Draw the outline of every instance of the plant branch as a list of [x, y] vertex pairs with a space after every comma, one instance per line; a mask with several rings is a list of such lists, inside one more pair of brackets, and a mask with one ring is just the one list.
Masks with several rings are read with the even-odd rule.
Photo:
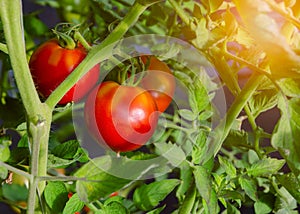
[[206, 158], [207, 159], [202, 162], [206, 162], [211, 156], [215, 156], [220, 149], [224, 140], [225, 140], [235, 120], [246, 105], [248, 101], [251, 97], [255, 91], [258, 85], [260, 84], [264, 77], [263, 75], [255, 73], [253, 73], [251, 77], [246, 84], [239, 95], [238, 95], [229, 109], [225, 117], [215, 129], [212, 141], [209, 146], [208, 149]]
[[74, 176], [40, 176], [42, 177], [38, 177], [37, 180], [40, 181], [86, 181], [86, 178], [82, 178]]
[[2, 43], [0, 43], [0, 51], [4, 52], [4, 53], [8, 54], [8, 50], [6, 45]]
[[284, 17], [285, 19], [289, 21], [293, 24], [299, 29], [300, 29], [300, 21], [295, 17], [286, 11], [282, 10], [282, 8], [277, 5], [273, 0], [264, 0], [272, 9]]
[[177, 1], [173, 0], [168, 0], [169, 2], [176, 12], [176, 13], [187, 26], [190, 26], [191, 22], [190, 23], [190, 19], [189, 17], [179, 4], [178, 5]]
[[130, 9], [127, 14], [124, 18], [117, 26], [106, 38], [103, 42], [96, 46], [92, 47], [86, 58], [79, 64], [76, 68], [51, 94], [46, 101], [46, 104], [53, 108], [70, 88], [87, 72], [94, 66], [98, 63], [107, 59], [111, 56], [112, 51], [114, 47], [113, 44], [123, 38], [125, 34], [130, 28], [138, 19], [141, 14], [145, 11], [147, 7], [152, 4], [142, 4], [137, 1]]
[[3, 166], [4, 167], [10, 171], [22, 176], [23, 176], [28, 179], [30, 179], [28, 180], [32, 179], [32, 176], [28, 173], [24, 171], [9, 165], [10, 164], [3, 163], [5, 162], [0, 161], [0, 166]]

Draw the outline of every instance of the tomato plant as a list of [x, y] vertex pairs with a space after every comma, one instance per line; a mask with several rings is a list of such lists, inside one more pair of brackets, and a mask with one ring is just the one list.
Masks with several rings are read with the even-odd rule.
[[147, 142], [154, 133], [158, 118], [157, 111], [157, 107], [155, 102], [149, 93], [141, 88], [137, 87], [119, 85], [118, 83], [107, 81], [109, 82], [104, 82], [90, 94], [85, 105], [85, 117], [89, 128], [95, 136], [103, 145], [107, 145], [116, 152], [120, 152], [131, 151], [137, 149]]
[[[33, 53], [30, 59], [29, 64], [32, 76], [38, 90], [43, 97], [46, 98], [52, 93], [60, 83], [64, 81], [67, 77], [87, 55], [87, 51], [82, 46], [78, 46], [73, 49], [69, 49], [61, 46], [56, 38], [51, 40], [47, 41], [37, 48]], [[76, 101], [80, 100], [95, 85], [99, 77], [99, 65], [96, 65], [71, 88], [63, 97], [59, 102], [59, 104], [65, 104], [69, 102]]]
[[[299, 33], [300, 1], [246, 0], [112, 0], [108, 1], [92, 0], [0, 0], [0, 213], [10, 213], [7, 208], [19, 213], [109, 213], [131, 214], [148, 213], [275, 213], [298, 213], [300, 209], [300, 97], [300, 53]], [[73, 45], [69, 46], [69, 36]]]

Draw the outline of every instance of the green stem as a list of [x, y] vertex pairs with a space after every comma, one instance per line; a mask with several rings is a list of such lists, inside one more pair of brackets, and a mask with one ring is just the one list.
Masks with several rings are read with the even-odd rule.
[[[287, 20], [291, 22], [293, 24], [299, 29], [300, 29], [300, 22], [296, 17], [292, 15], [286, 10], [282, 10], [282, 8], [276, 4], [273, 0], [272, 1], [270, 0], [265, 0], [266, 3], [275, 11], [281, 15]], [[297, 13], [296, 15], [298, 15]]]
[[22, 176], [30, 180], [32, 177], [30, 174], [24, 171], [9, 165], [1, 161], [0, 162], [0, 166], [4, 167], [10, 171]]
[[184, 200], [182, 204], [182, 206], [180, 206], [178, 213], [181, 214], [191, 213], [194, 206], [195, 201], [196, 199], [197, 193], [194, 180], [193, 180], [190, 187], [189, 188]]
[[[35, 209], [38, 205], [37, 203], [45, 187], [45, 181], [39, 182], [39, 176], [47, 176], [48, 147], [50, 128], [52, 117], [52, 111], [45, 105], [43, 105], [44, 109], [43, 115], [38, 115], [34, 118], [29, 121], [28, 125], [29, 137], [31, 144], [31, 162], [30, 166], [32, 179], [30, 181], [30, 185], [28, 203], [28, 208], [27, 213], [33, 213]], [[39, 198], [36, 197], [38, 193]]]
[[275, 191], [279, 197], [281, 197], [288, 205], [289, 201], [288, 198], [281, 192], [276, 181], [276, 179], [273, 175], [272, 177], [269, 177], [271, 183]]
[[118, 25], [106, 38], [103, 42], [96, 46], [92, 47], [87, 56], [76, 68], [51, 94], [46, 101], [47, 105], [53, 108], [70, 88], [89, 70], [98, 63], [104, 60], [109, 58], [113, 49], [114, 48], [112, 44], [120, 40], [134, 23], [138, 20], [139, 16], [145, 11], [147, 7], [152, 4], [142, 4], [137, 1], [130, 9], [127, 14], [124, 18]]
[[8, 50], [11, 61], [11, 64], [14, 71], [14, 74], [21, 97], [26, 111], [29, 115], [33, 115], [39, 111], [41, 103], [37, 92], [34, 85], [30, 72], [27, 61], [25, 45], [23, 34], [21, 3], [21, 0], [9, 0], [11, 1], [4, 0], [0, 0], [0, 10], [1, 18], [3, 26]]
[[[260, 136], [259, 132], [258, 127], [255, 121], [255, 117], [253, 116], [251, 111], [249, 105], [245, 105], [244, 110], [248, 118], [249, 123], [253, 131], [255, 137], [253, 145], [254, 145], [253, 149], [254, 149], [259, 157], [262, 158], [262, 155], [260, 149]], [[226, 59], [220, 61], [222, 67], [226, 68], [227, 67], [229, 68], [227, 69], [223, 69], [222, 72], [224, 72], [223, 76], [227, 76], [231, 80], [230, 84], [234, 87], [233, 88], [229, 87], [229, 89], [236, 98], [241, 91], [241, 89], [238, 83], [238, 80], [234, 77], [233, 72], [227, 63], [228, 63]], [[227, 51], [226, 47], [225, 46], [222, 50], [215, 48], [211, 51], [214, 51], [217, 53], [212, 56], [218, 56], [219, 53], [220, 57], [231, 54]], [[244, 63], [250, 64], [247, 61], [243, 60]], [[241, 62], [242, 58], [238, 61]]]
[[80, 32], [76, 31], [74, 35], [74, 39], [78, 41], [82, 44], [85, 49], [89, 51], [91, 48], [91, 46], [89, 44], [81, 34]]
[[38, 183], [37, 178], [39, 176], [45, 176], [47, 173], [48, 145], [51, 118], [52, 112], [47, 105], [43, 104], [40, 100], [32, 79], [27, 61], [23, 32], [22, 7], [21, 9], [22, 2], [19, 0], [0, 0], [0, 12], [6, 41], [12, 67], [14, 71], [14, 75], [25, 110], [26, 110], [28, 126], [28, 134], [31, 145], [31, 166], [30, 168], [31, 174], [28, 203], [28, 213], [34, 213], [36, 206], [36, 194], [38, 191], [41, 195], [45, 186], [45, 182]]
[[185, 24], [189, 26], [191, 24], [189, 16], [188, 17], [186, 13], [182, 8], [177, 2], [178, 1], [172, 0], [168, 0], [169, 2], [172, 6], [176, 12], [176, 13], [181, 19]]
[[6, 45], [2, 43], [0, 43], [0, 51], [4, 52], [4, 53], [8, 54], [8, 50]]
[[74, 50], [72, 49], [76, 48], [76, 44], [72, 37], [64, 33], [54, 30], [53, 29], [54, 34], [56, 34], [58, 38], [58, 42], [60, 46], [66, 49]]
[[[290, 22], [286, 21], [288, 22], [285, 22], [281, 29], [281, 33], [285, 36], [288, 42], [290, 43], [292, 36], [295, 31], [294, 25]], [[296, 18], [299, 18], [300, 14], [300, 2], [298, 1], [296, 1], [292, 8], [293, 13]]]
[[249, 123], [253, 131], [254, 135], [254, 140], [253, 147], [259, 158], [262, 159], [263, 157], [260, 148], [260, 140], [261, 136], [260, 131], [255, 121], [255, 119], [250, 110], [249, 106], [247, 104], [244, 109], [247, 115]]
[[255, 91], [258, 85], [260, 84], [264, 77], [263, 75], [255, 73], [253, 73], [251, 77], [246, 84], [239, 95], [236, 98], [231, 106], [227, 112], [226, 116], [216, 128], [214, 132], [214, 135], [211, 144], [210, 144], [208, 149], [206, 158], [207, 159], [202, 162], [206, 162], [211, 156], [215, 156], [220, 149], [222, 145], [223, 142], [229, 133], [230, 130], [235, 120], [246, 105], [248, 101], [251, 97]]
[[93, 203], [88, 204], [86, 205], [91, 211], [96, 212], [99, 210]]
[[86, 181], [86, 178], [81, 178], [74, 176], [40, 176], [39, 178], [38, 176], [38, 181], [78, 181], [78, 180], [82, 181]]

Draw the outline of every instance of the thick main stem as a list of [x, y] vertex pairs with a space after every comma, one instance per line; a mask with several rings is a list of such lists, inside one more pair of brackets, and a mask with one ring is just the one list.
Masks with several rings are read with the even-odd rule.
[[48, 143], [52, 111], [47, 105], [43, 104], [40, 100], [32, 79], [27, 61], [24, 37], [22, 18], [22, 2], [19, 0], [0, 0], [0, 13], [7, 45], [8, 53], [10, 57], [12, 67], [14, 72], [14, 76], [20, 93], [27, 116], [28, 134], [31, 145], [31, 161], [30, 168], [31, 174], [28, 204], [28, 213], [34, 213], [37, 191], [41, 193], [43, 192], [45, 186], [45, 182], [38, 183], [36, 179], [40, 176], [47, 176]]
[[23, 35], [24, 35], [23, 30], [21, 0], [9, 0], [11, 1], [4, 0], [0, 0], [0, 10], [1, 18], [3, 25], [7, 47], [11, 61], [12, 66], [14, 71], [14, 74], [17, 84], [26, 112], [30, 115], [34, 115], [40, 108], [41, 103], [37, 92], [34, 85], [27, 62], [25, 44]]

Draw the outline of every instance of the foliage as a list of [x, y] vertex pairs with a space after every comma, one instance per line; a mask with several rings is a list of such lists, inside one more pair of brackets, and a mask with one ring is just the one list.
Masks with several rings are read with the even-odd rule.
[[[68, 213], [85, 212], [98, 214], [115, 213], [240, 213], [247, 209], [253, 209], [255, 213], [296, 213], [300, 203], [300, 84], [299, 27], [300, 1], [246, 0], [242, 1], [232, 0], [178, 0], [157, 1], [145, 0], [86, 0], [38, 0], [32, 1], [44, 8], [52, 7], [58, 14], [61, 22], [78, 24], [80, 33], [92, 47], [85, 59], [63, 83], [42, 103], [39, 98], [28, 69], [28, 62], [33, 51], [43, 42], [55, 36], [49, 27], [38, 18], [44, 14], [40, 10], [29, 14], [10, 13], [11, 8], [6, 0], [0, 0], [0, 127], [0, 201], [9, 205], [19, 212], [52, 213]], [[101, 72], [100, 83], [106, 76], [113, 78], [128, 75], [128, 70], [135, 71], [136, 61], [121, 60], [123, 56], [116, 52], [112, 61], [106, 60], [120, 39], [145, 34], [159, 35], [169, 39], [176, 38], [187, 50], [179, 50], [176, 44], [162, 44], [155, 41], [150, 51], [167, 64], [176, 78], [177, 89], [184, 94], [179, 98], [175, 96], [167, 111], [161, 114], [155, 133], [149, 141], [139, 150], [121, 153], [107, 151], [101, 156], [93, 157], [89, 154], [90, 150], [83, 146], [73, 119], [83, 110], [84, 102], [56, 105], [64, 93], [77, 82], [80, 77], [97, 63], [101, 62]], [[219, 95], [224, 92], [234, 100], [227, 103], [218, 103]], [[19, 14], [24, 22], [20, 26], [11, 24], [11, 20], [17, 19]], [[213, 66], [218, 75], [212, 75], [206, 69]], [[270, 114], [275, 124], [269, 124], [265, 116]], [[19, 5], [19, 0], [11, 0], [13, 5]], [[22, 55], [23, 41], [26, 52]], [[193, 56], [194, 51], [201, 54]], [[139, 81], [133, 78], [129, 81]], [[217, 105], [224, 107], [220, 110]], [[90, 138], [89, 142], [96, 143]]]

